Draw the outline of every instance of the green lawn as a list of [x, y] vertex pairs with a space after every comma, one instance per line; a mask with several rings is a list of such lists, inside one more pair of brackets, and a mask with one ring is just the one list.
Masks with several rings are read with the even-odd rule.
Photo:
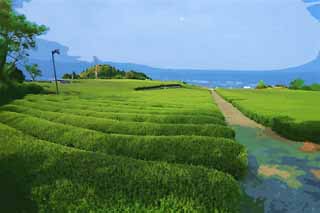
[[247, 165], [247, 154], [245, 148], [234, 140], [234, 131], [226, 125], [223, 116], [214, 103], [208, 90], [187, 85], [182, 88], [154, 90], [135, 91], [134, 88], [160, 85], [164, 82], [128, 80], [81, 80], [73, 83], [60, 85], [61, 95], [54, 95], [54, 84], [40, 83], [50, 94], [29, 95], [0, 107], [0, 187], [4, 189], [0, 194], [0, 199], [6, 201], [5, 212], [26, 209], [30, 211], [53, 212], [82, 211], [121, 212], [150, 212], [187, 211], [205, 212], [210, 211], [233, 212], [238, 211], [241, 193], [236, 179], [245, 176]]
[[312, 91], [303, 91], [283, 89], [268, 89], [256, 90], [234, 89], [231, 90], [227, 89], [219, 89], [218, 92], [229, 101], [231, 102], [247, 115], [259, 122], [271, 127], [275, 130], [287, 137], [297, 140], [311, 140], [315, 142], [320, 142], [320, 92]]

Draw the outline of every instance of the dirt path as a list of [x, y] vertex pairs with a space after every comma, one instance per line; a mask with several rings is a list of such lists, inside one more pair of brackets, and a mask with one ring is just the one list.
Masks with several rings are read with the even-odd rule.
[[224, 115], [228, 124], [231, 125], [237, 125], [245, 127], [257, 128], [262, 130], [264, 134], [272, 138], [283, 142], [291, 143], [293, 142], [279, 135], [271, 129], [260, 124], [252, 120], [246, 116], [244, 114], [231, 104], [222, 98], [216, 91], [212, 90], [212, 95], [216, 103]]
[[264, 129], [264, 126], [261, 125], [250, 119], [243, 114], [236, 108], [231, 104], [225, 100], [219, 95], [218, 95], [216, 91], [212, 90], [212, 95], [216, 103], [224, 115], [228, 124], [231, 125], [238, 125], [242, 126], [255, 128]]

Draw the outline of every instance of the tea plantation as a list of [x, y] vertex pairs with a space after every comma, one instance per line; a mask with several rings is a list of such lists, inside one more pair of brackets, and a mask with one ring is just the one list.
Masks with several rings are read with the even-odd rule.
[[278, 133], [290, 139], [301, 141], [309, 141], [317, 143], [320, 143], [320, 92], [316, 91], [303, 91], [299, 90], [277, 89], [246, 90], [242, 89], [218, 89], [217, 92], [251, 118], [267, 126], [269, 126]]
[[36, 95], [29, 95], [0, 107], [0, 188], [1, 212], [141, 212], [238, 212], [242, 194], [237, 180], [246, 174], [247, 164], [247, 153], [244, 147], [234, 140], [235, 133], [231, 128], [227, 127], [223, 116], [214, 103], [208, 90], [187, 85], [180, 88], [136, 91], [135, 88], [156, 86], [163, 83], [155, 81], [121, 80], [83, 80], [60, 85], [61, 92], [59, 96], [55, 95], [53, 85], [48, 83], [38, 83], [49, 93]]

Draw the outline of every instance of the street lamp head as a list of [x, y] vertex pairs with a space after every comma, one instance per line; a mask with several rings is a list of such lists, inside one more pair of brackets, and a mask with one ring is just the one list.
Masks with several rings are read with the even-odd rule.
[[56, 54], [60, 55], [60, 50], [58, 49], [56, 49], [52, 51], [52, 54]]

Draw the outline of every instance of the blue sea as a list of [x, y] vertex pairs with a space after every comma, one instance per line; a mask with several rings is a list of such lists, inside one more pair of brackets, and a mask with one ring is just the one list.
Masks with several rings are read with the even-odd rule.
[[212, 88], [219, 87], [230, 88], [234, 88], [255, 87], [260, 80], [263, 80], [266, 84], [271, 85], [289, 85], [290, 82], [295, 79], [300, 78], [304, 80], [306, 84], [320, 83], [320, 72], [298, 72], [276, 71], [193, 71], [171, 70], [173, 71], [158, 72], [154, 72], [150, 73], [151, 77], [158, 80], [178, 80], [193, 84]]

